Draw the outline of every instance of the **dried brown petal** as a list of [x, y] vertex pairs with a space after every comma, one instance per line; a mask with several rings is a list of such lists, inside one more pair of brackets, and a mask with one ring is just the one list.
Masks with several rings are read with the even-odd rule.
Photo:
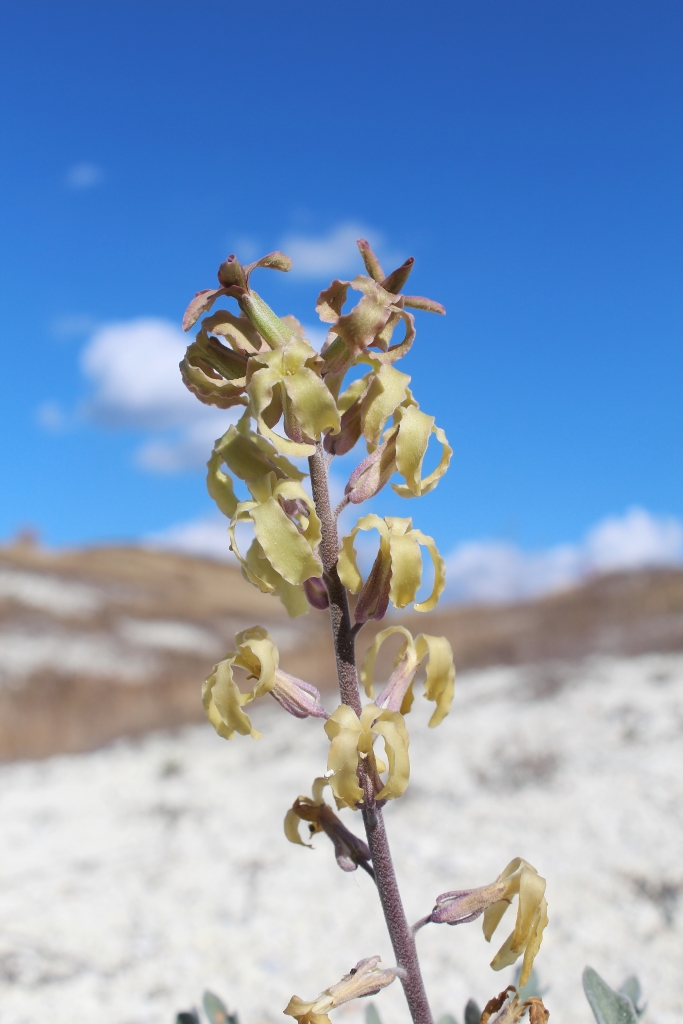
[[494, 997], [487, 1002], [482, 1012], [480, 1024], [485, 1024], [493, 1014], [498, 1012], [503, 1006], [510, 992], [517, 992], [514, 986], [510, 985], [496, 997]]
[[545, 1007], [540, 997], [530, 997], [526, 1002], [529, 1012], [529, 1024], [547, 1024], [549, 1017], [549, 1011]]

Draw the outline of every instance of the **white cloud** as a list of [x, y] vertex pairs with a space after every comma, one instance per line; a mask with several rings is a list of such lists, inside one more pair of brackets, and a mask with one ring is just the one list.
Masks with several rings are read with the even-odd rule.
[[447, 595], [452, 599], [463, 601], [499, 602], [529, 598], [570, 586], [596, 573], [649, 566], [677, 564], [683, 561], [683, 524], [672, 517], [658, 518], [641, 508], [631, 508], [623, 516], [605, 518], [589, 531], [581, 543], [575, 545], [567, 544], [533, 552], [526, 552], [512, 544], [494, 541], [467, 542], [460, 545], [447, 557]]
[[89, 162], [80, 162], [71, 166], [67, 171], [65, 177], [65, 184], [70, 188], [74, 190], [83, 190], [95, 187], [103, 182], [104, 178], [104, 173], [102, 168], [96, 164]]
[[203, 405], [184, 387], [178, 368], [188, 342], [187, 337], [169, 321], [147, 318], [104, 325], [97, 330], [84, 349], [81, 358], [81, 368], [92, 387], [92, 393], [84, 408], [88, 417], [106, 426], [141, 429], [151, 432], [136, 453], [136, 462], [145, 468], [163, 472], [174, 472], [205, 463], [214, 440], [222, 434], [241, 411], [224, 411]]
[[[671, 517], [657, 518], [641, 508], [632, 508], [621, 517], [607, 517], [591, 529], [580, 544], [564, 544], [533, 552], [525, 552], [513, 544], [495, 541], [473, 541], [460, 544], [447, 558], [447, 583], [446, 598], [452, 601], [494, 603], [528, 599], [565, 588], [601, 572], [661, 565], [673, 565], [683, 563], [683, 524]], [[143, 543], [155, 547], [224, 560], [235, 558], [230, 551], [226, 518], [217, 513], [176, 525], [145, 537]], [[361, 534], [357, 541], [358, 558], [365, 572], [369, 569], [376, 553], [376, 542], [372, 536]], [[238, 527], [238, 545], [245, 551], [252, 539], [248, 527]], [[341, 525], [341, 533], [348, 532], [352, 525], [350, 521]], [[332, 478], [333, 488], [340, 490], [339, 481]]]
[[217, 513], [172, 526], [149, 535], [142, 540], [144, 544], [151, 547], [174, 550], [188, 554], [225, 560], [233, 560], [234, 556], [230, 550], [228, 531], [228, 522], [224, 516]]
[[683, 553], [683, 523], [672, 517], [655, 518], [644, 509], [632, 508], [622, 517], [608, 517], [596, 525], [588, 534], [584, 544], [586, 559], [592, 569], [606, 571], [644, 566], [675, 564], [681, 560]]
[[317, 237], [298, 235], [291, 235], [282, 240], [281, 249], [291, 257], [293, 262], [292, 274], [305, 278], [328, 279], [332, 277], [346, 275], [354, 276], [363, 270], [363, 266], [356, 243], [358, 238], [366, 238], [373, 246], [381, 244], [381, 237], [374, 231], [356, 223], [343, 223], [334, 228], [325, 235]]

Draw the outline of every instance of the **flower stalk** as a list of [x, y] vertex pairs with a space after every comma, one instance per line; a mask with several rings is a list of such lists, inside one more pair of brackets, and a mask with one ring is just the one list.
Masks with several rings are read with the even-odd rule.
[[[400, 978], [413, 1021], [417, 1024], [434, 1024], [422, 976], [413, 932], [406, 917], [395, 871], [381, 807], [376, 803], [374, 785], [365, 766], [361, 761], [358, 774], [365, 798], [362, 814], [379, 897], [397, 963], [404, 971]], [[321, 445], [309, 459], [312, 494], [321, 528], [320, 554], [323, 566], [323, 577], [328, 591], [333, 641], [342, 702], [348, 706], [360, 717], [362, 709], [355, 653], [355, 631], [352, 626], [346, 588], [342, 585], [337, 569], [339, 545], [337, 519], [331, 508], [326, 460]]]
[[[298, 796], [283, 820], [285, 835], [294, 844], [307, 847], [299, 828], [306, 824], [311, 838], [321, 832], [331, 841], [338, 866], [347, 873], [360, 867], [374, 880], [396, 959], [395, 967], [379, 968], [379, 957], [368, 957], [310, 1003], [294, 995], [284, 1012], [303, 1024], [330, 1024], [328, 1011], [400, 979], [414, 1024], [433, 1024], [415, 944], [415, 932], [428, 923], [462, 924], [481, 916], [488, 941], [514, 896], [519, 896], [516, 926], [490, 964], [497, 971], [523, 956], [521, 985], [528, 979], [547, 921], [544, 879], [525, 861], [515, 858], [493, 884], [443, 893], [430, 913], [411, 928], [405, 915], [383, 816], [384, 803], [402, 796], [410, 781], [408, 716], [419, 671], [424, 670], [423, 696], [435, 705], [428, 727], [436, 728], [449, 713], [454, 695], [455, 669], [448, 639], [394, 625], [379, 631], [365, 656], [359, 677], [355, 649], [356, 635], [369, 620], [382, 620], [391, 606], [428, 614], [437, 604], [445, 588], [445, 564], [433, 539], [414, 526], [412, 518], [366, 514], [339, 540], [339, 512], [375, 497], [388, 483], [401, 499], [419, 498], [433, 490], [448, 469], [453, 450], [434, 418], [421, 410], [409, 387], [411, 377], [394, 367], [415, 342], [415, 317], [406, 308], [442, 314], [445, 308], [431, 299], [401, 293], [415, 263], [411, 257], [387, 276], [365, 239], [357, 242], [367, 272], [349, 281], [334, 280], [319, 296], [316, 311], [329, 329], [326, 343], [316, 352], [295, 317], [279, 317], [250, 286], [254, 269], [290, 270], [290, 259], [276, 251], [245, 267], [232, 255], [218, 268], [219, 287], [196, 293], [182, 323], [187, 331], [222, 298], [237, 300], [239, 315], [220, 309], [205, 317], [179, 368], [186, 386], [203, 403], [242, 414], [216, 442], [208, 462], [207, 490], [227, 520], [231, 547], [246, 580], [263, 593], [278, 597], [291, 617], [317, 610], [329, 613], [341, 704], [329, 714], [315, 686], [281, 669], [277, 644], [261, 625], [237, 633], [234, 647], [213, 669], [204, 683], [203, 700], [207, 717], [221, 737], [258, 736], [244, 707], [269, 694], [290, 716], [322, 720], [330, 744], [326, 772], [313, 782], [312, 797]], [[335, 510], [331, 506], [328, 472], [335, 455], [348, 455], [362, 441], [366, 447]], [[534, 1002], [507, 999], [507, 990], [489, 1010], [500, 1024], [510, 1024], [529, 1008], [532, 1024], [545, 1024]], [[393, 669], [375, 697], [375, 662], [385, 640], [401, 637]], [[359, 565], [355, 544], [360, 531], [375, 531], [380, 543], [370, 571]], [[340, 810], [361, 811], [367, 843], [345, 824], [322, 795], [328, 785]], [[424, 556], [433, 570], [431, 593], [422, 597]], [[425, 472], [424, 463], [429, 448], [440, 451], [436, 468]], [[344, 378], [351, 369], [363, 372], [344, 389]], [[243, 546], [242, 530], [253, 532], [251, 546]], [[300, 461], [308, 458], [309, 490]], [[344, 311], [354, 292], [360, 296], [352, 309]], [[235, 672], [246, 674], [246, 689], [235, 677]], [[348, 594], [356, 596], [352, 617]]]

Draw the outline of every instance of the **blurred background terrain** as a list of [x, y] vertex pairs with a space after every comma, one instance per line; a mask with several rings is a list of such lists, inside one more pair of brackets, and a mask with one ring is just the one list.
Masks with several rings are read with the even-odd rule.
[[[336, 702], [327, 622], [320, 612], [295, 621], [245, 583], [230, 557], [225, 520], [214, 511], [204, 485], [205, 459], [232, 415], [202, 406], [183, 388], [177, 368], [189, 339], [179, 328], [184, 307], [231, 251], [247, 262], [278, 247], [294, 259], [290, 275], [262, 273], [256, 288], [278, 312], [296, 314], [317, 346], [326, 336], [313, 311], [319, 289], [362, 270], [354, 240], [368, 237], [388, 270], [414, 255], [411, 289], [445, 303], [447, 317], [418, 316], [416, 343], [401, 365], [423, 409], [434, 416], [455, 450], [450, 473], [422, 502], [404, 502], [387, 487], [367, 511], [408, 517], [434, 539], [447, 562], [447, 591], [437, 612], [391, 619], [450, 639], [458, 670], [453, 712], [433, 734], [420, 697], [411, 712], [411, 786], [387, 815], [409, 915], [419, 918], [439, 891], [487, 883], [515, 855], [527, 857], [549, 881], [550, 922], [538, 965], [554, 1024], [591, 1024], [579, 977], [588, 962], [614, 986], [639, 973], [648, 1003], [644, 1024], [681, 1024], [680, 954], [683, 944], [683, 402], [683, 191], [683, 7], [678, 0], [498, 0], [284, 5], [278, 2], [27, 0], [0, 6], [0, 350], [0, 997], [0, 1024], [167, 1024], [211, 985], [250, 1024], [275, 1024], [293, 991], [312, 996], [368, 954], [391, 958], [368, 877], [341, 875], [319, 836], [312, 852], [285, 843], [284, 811], [324, 768], [327, 747], [319, 722], [295, 722], [267, 698], [253, 711], [264, 739], [222, 742], [202, 719], [201, 680], [243, 627], [264, 623], [278, 642], [284, 668], [317, 684], [330, 711]], [[494, 976], [479, 928], [423, 931], [424, 971], [436, 1014], [461, 1014], [469, 995], [483, 1003], [515, 975]], [[405, 1007], [395, 986], [378, 998], [383, 1020], [406, 1024]], [[336, 462], [331, 487], [341, 495], [355, 456]], [[362, 1005], [340, 1009], [337, 1024], [361, 1022]], [[361, 653], [379, 625], [359, 636]]]
[[[333, 695], [337, 688], [326, 613], [312, 611], [301, 619], [289, 619], [278, 601], [265, 597], [245, 581], [236, 565], [165, 551], [135, 547], [101, 547], [49, 552], [26, 540], [0, 549], [0, 758], [6, 760], [88, 750], [114, 739], [203, 720], [199, 686], [213, 664], [232, 648], [235, 632], [256, 624], [266, 625], [278, 644], [282, 667]], [[425, 617], [415, 613], [390, 616], [416, 633], [423, 630], [449, 638], [459, 671], [496, 665], [542, 665], [583, 660], [591, 655], [629, 655], [683, 651], [683, 569], [659, 568], [600, 575], [581, 585], [536, 600], [494, 605], [446, 606]], [[359, 637], [358, 650], [361, 655], [383, 623], [369, 623]], [[378, 663], [379, 679], [387, 675], [391, 657], [388, 644]]]

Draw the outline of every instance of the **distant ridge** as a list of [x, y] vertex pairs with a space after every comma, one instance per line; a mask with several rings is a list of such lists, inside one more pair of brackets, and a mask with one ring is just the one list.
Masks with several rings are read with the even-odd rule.
[[[49, 551], [24, 541], [0, 550], [0, 759], [31, 758], [95, 748], [118, 737], [203, 720], [199, 687], [210, 666], [230, 648], [236, 631], [261, 622], [272, 632], [280, 649], [283, 667], [331, 693], [335, 685], [326, 614], [316, 612], [290, 621], [278, 603], [250, 587], [236, 568], [223, 562], [128, 546]], [[592, 654], [632, 655], [654, 651], [683, 651], [683, 569], [659, 569], [600, 576], [572, 590], [514, 605], [445, 607], [428, 615], [409, 614], [394, 618], [412, 629], [449, 637], [459, 671], [491, 665], [576, 661]], [[378, 630], [389, 622], [368, 624], [359, 637], [360, 655]], [[390, 671], [390, 651], [378, 671]]]

